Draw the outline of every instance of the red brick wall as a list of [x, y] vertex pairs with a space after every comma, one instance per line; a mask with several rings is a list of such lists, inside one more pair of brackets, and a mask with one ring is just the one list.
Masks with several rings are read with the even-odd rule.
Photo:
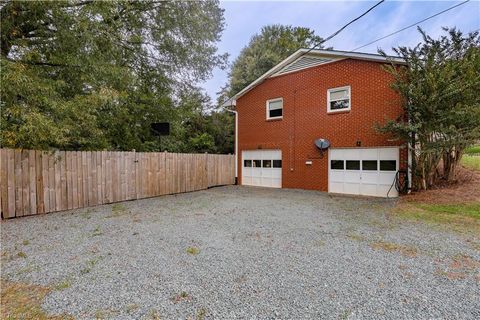
[[[328, 154], [320, 159], [320, 153], [314, 145], [314, 139], [325, 138], [331, 141], [332, 147], [355, 147], [358, 139], [363, 147], [393, 146], [402, 144], [383, 134], [378, 133], [374, 128], [375, 123], [384, 123], [386, 118], [391, 119], [398, 117], [402, 111], [398, 95], [390, 88], [391, 78], [382, 68], [381, 63], [347, 59], [268, 79], [238, 99], [237, 104], [239, 130], [238, 145], [239, 150], [238, 165], [239, 184], [241, 184], [242, 167], [241, 156], [243, 150], [266, 149], [282, 149], [282, 187], [289, 188], [313, 189], [328, 191]], [[332, 88], [351, 85], [351, 111], [342, 113], [327, 114], [327, 90]], [[266, 120], [266, 100], [283, 97], [283, 120]], [[406, 168], [407, 156], [406, 149], [401, 149], [400, 167]], [[305, 165], [306, 160], [312, 160], [312, 165]]]

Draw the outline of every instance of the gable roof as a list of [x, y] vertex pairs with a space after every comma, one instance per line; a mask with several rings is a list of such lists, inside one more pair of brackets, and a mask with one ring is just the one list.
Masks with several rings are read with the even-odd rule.
[[326, 63], [342, 60], [347, 58], [361, 60], [389, 63], [405, 64], [404, 59], [398, 57], [367, 53], [362, 53], [333, 50], [320, 50], [300, 49], [265, 73], [231, 98], [224, 102], [223, 107], [232, 106], [236, 106], [236, 100], [261, 83], [268, 78], [277, 76], [320, 65]]

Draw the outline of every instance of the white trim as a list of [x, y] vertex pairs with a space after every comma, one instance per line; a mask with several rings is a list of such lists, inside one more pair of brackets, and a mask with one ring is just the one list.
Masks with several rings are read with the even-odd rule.
[[[327, 113], [333, 113], [349, 111], [351, 110], [351, 85], [347, 86], [332, 88], [327, 89]], [[344, 90], [347, 89], [348, 91], [348, 96], [349, 104], [348, 108], [339, 109], [331, 110], [330, 107], [330, 102], [334, 101], [338, 101], [336, 100], [331, 100], [330, 97], [332, 91], [337, 91]], [[343, 100], [345, 99], [341, 99], [339, 100]]]
[[[283, 102], [283, 98], [281, 97], [277, 98], [275, 98], [267, 100], [266, 103], [266, 120], [270, 120], [283, 119], [283, 107], [284, 109]], [[278, 102], [276, 101], [281, 101], [282, 103], [282, 116], [272, 117], [269, 116], [269, 104], [272, 102]]]
[[222, 106], [222, 107], [225, 111], [233, 113], [235, 117], [235, 139], [234, 137], [235, 148], [234, 152], [235, 156], [235, 176], [238, 180], [238, 131], [239, 133], [238, 126], [238, 112], [234, 110], [231, 110], [227, 108]]
[[389, 63], [406, 64], [405, 60], [399, 57], [389, 56], [385, 57], [377, 54], [363, 53], [333, 50], [320, 50], [300, 49], [272, 68], [235, 95], [226, 101], [223, 106], [231, 106], [236, 104], [236, 100], [265, 80], [289, 64], [295, 61], [302, 56], [307, 54], [314, 56], [322, 56], [336, 58], [349, 58], [369, 61]]

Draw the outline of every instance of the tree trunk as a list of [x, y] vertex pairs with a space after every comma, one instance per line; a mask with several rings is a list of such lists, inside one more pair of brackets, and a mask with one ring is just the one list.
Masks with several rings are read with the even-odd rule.
[[462, 152], [461, 154], [460, 148], [453, 148], [455, 149], [444, 153], [443, 156], [443, 176], [446, 180], [451, 182], [456, 180], [456, 169], [459, 162], [461, 158]]

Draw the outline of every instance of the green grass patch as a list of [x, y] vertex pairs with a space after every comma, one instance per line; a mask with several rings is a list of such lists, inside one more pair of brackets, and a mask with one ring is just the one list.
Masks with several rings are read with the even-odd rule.
[[436, 204], [416, 203], [412, 203], [401, 206], [396, 210], [401, 217], [411, 218], [449, 227], [456, 231], [465, 232], [471, 231], [480, 234], [480, 202], [471, 202], [473, 203], [457, 204]]
[[103, 234], [103, 233], [98, 225], [93, 231], [92, 236], [99, 236]]
[[465, 154], [480, 154], [480, 145], [475, 145], [477, 146], [472, 146], [468, 148], [465, 149]]
[[69, 280], [65, 280], [55, 284], [55, 285], [53, 289], [59, 291], [64, 290], [70, 287], [71, 285], [71, 284]]
[[199, 249], [195, 247], [188, 247], [186, 250], [187, 253], [192, 255], [196, 255], [200, 253], [200, 249]]
[[129, 213], [127, 209], [124, 204], [119, 203], [117, 203], [112, 205], [111, 210], [112, 211], [111, 215], [106, 218], [118, 217], [122, 216], [128, 213]]
[[473, 156], [465, 154], [462, 158], [461, 160], [461, 164], [465, 167], [478, 171], [480, 171], [480, 156]]
[[480, 219], [480, 201], [475, 203], [461, 204], [417, 204], [416, 206], [421, 209], [428, 212], [433, 213], [468, 216], [473, 218]]
[[102, 258], [103, 257], [95, 257], [97, 258], [93, 258], [87, 261], [86, 264], [83, 269], [80, 270], [80, 274], [83, 275], [84, 275], [91, 272], [91, 271], [95, 266]]

